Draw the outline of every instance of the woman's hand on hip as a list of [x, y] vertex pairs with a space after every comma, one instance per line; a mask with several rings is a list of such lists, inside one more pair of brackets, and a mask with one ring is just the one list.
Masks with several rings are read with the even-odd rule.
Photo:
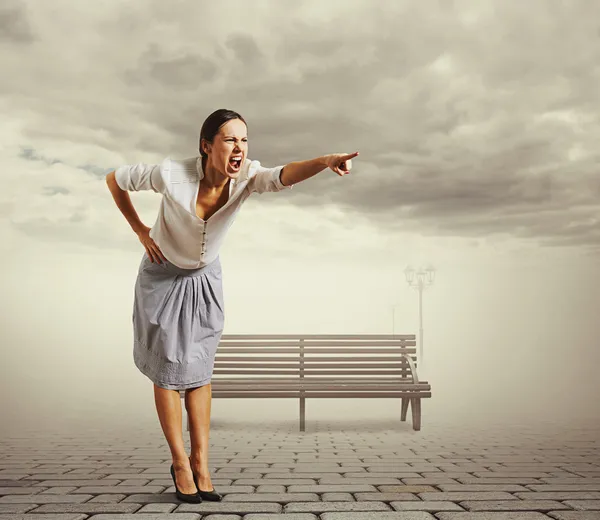
[[142, 244], [146, 250], [148, 256], [153, 264], [155, 261], [160, 264], [161, 260], [167, 261], [160, 249], [154, 241], [149, 235], [151, 228], [144, 226], [144, 228], [137, 233], [139, 239]]

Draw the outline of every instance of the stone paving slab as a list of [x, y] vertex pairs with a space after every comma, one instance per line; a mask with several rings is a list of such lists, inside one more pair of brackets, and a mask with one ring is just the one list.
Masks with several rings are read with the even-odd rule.
[[[320, 495], [322, 501], [347, 501], [351, 502], [355, 501], [355, 497], [350, 493], [338, 493], [335, 492], [331, 493], [324, 493]], [[412, 495], [407, 495], [405, 496], [409, 497]], [[377, 495], [375, 492], [373, 495]], [[418, 497], [413, 497], [416, 499]], [[381, 500], [383, 500], [380, 496]]]
[[446, 476], [441, 476], [439, 477], [423, 477], [415, 478], [401, 479], [403, 484], [409, 485], [424, 486], [435, 486], [439, 484], [446, 484], [459, 483], [456, 479]]
[[436, 491], [436, 488], [434, 486], [424, 485], [382, 485], [377, 487], [380, 492], [405, 493], [420, 493], [432, 491]]
[[[244, 516], [244, 520], [316, 520], [318, 516], [308, 513], [288, 513], [287, 515], [275, 513], [272, 513], [265, 515], [258, 513], [251, 513]], [[232, 520], [235, 518], [241, 518], [237, 515], [208, 515], [203, 518], [218, 520]]]
[[224, 495], [223, 502], [274, 502], [282, 504], [296, 501], [309, 502], [321, 501], [321, 499], [317, 493], [287, 493], [282, 493], [240, 494], [230, 494]]
[[513, 494], [520, 499], [525, 500], [539, 499], [544, 500], [557, 500], [561, 501], [572, 500], [600, 500], [600, 492], [588, 492], [584, 491], [580, 492], [574, 491], [569, 491], [565, 492], [518, 492]]
[[92, 487], [82, 486], [71, 493], [76, 494], [96, 494], [105, 493], [103, 494], [112, 493], [124, 494], [143, 493], [145, 492], [150, 493], [160, 493], [166, 490], [165, 486], [155, 486], [148, 485], [144, 486], [90, 486]]
[[98, 503], [96, 502], [105, 503], [117, 503], [127, 498], [127, 495], [121, 494], [111, 494], [103, 495], [105, 494], [100, 494], [89, 500], [87, 503]]
[[468, 492], [487, 491], [506, 492], [513, 493], [521, 491], [526, 492], [527, 488], [521, 485], [515, 484], [441, 484], [437, 486], [441, 491], [448, 492]]
[[[43, 487], [64, 486], [81, 486], [83, 480], [78, 478], [77, 480], [45, 480], [43, 481], [34, 483], [32, 487], [45, 486]], [[87, 486], [116, 486], [122, 482], [121, 480], [101, 479], [92, 479], [84, 481]]]
[[[310, 432], [297, 432], [297, 421], [278, 422], [272, 425], [211, 425], [209, 464], [214, 487], [225, 496], [223, 501], [188, 504], [178, 501], [170, 474], [170, 454], [157, 419], [155, 423], [125, 426], [119, 433], [112, 430], [53, 432], [26, 431], [0, 439], [0, 520], [277, 520], [283, 518], [296, 520], [600, 520], [600, 428], [558, 425], [557, 429], [502, 425], [480, 430], [449, 424], [429, 424], [418, 433], [400, 421], [391, 428], [356, 423], [314, 422]], [[184, 441], [189, 453], [189, 438]]]
[[74, 487], [57, 487], [49, 488], [44, 490], [39, 493], [41, 495], [48, 494], [57, 495], [63, 495], [68, 494], [73, 492], [78, 488], [73, 486]]
[[423, 502], [413, 493], [408, 493], [379, 492], [375, 493], [359, 493], [349, 494], [350, 497], [353, 497], [352, 500], [361, 501], [367, 501], [371, 500], [382, 501], [414, 501]]
[[[316, 479], [302, 478], [304, 479], [289, 478], [269, 479], [257, 477], [255, 478], [242, 478], [231, 481], [233, 484], [242, 486], [246, 485], [250, 486], [263, 485], [284, 485], [288, 486], [295, 485], [304, 485], [317, 484]], [[214, 482], [217, 482], [218, 480], [211, 477]]]
[[[285, 515], [281, 514], [269, 514], [267, 515], [254, 513], [243, 516], [245, 520], [315, 520], [319, 517], [315, 515], [306, 513], [290, 513]], [[236, 515], [209, 515], [203, 518], [217, 520], [233, 520], [240, 517]]]
[[323, 485], [344, 483], [357, 484], [367, 483], [374, 485], [385, 485], [402, 484], [401, 480], [397, 478], [393, 478], [371, 477], [365, 476], [360, 478], [329, 477], [320, 478], [319, 483]]
[[266, 502], [258, 502], [254, 503], [246, 502], [210, 502], [206, 501], [199, 504], [193, 504], [181, 503], [174, 511], [174, 513], [197, 512], [204, 514], [217, 513], [237, 514], [244, 515], [247, 513], [279, 513], [283, 512], [283, 507], [280, 503]]
[[288, 492], [322, 492], [343, 491], [357, 493], [357, 492], [376, 491], [378, 490], [375, 486], [371, 485], [356, 483], [338, 483], [340, 484], [317, 485], [290, 485], [288, 488]]
[[39, 506], [33, 504], [0, 504], [0, 514], [13, 513], [25, 513]]
[[126, 496], [122, 501], [125, 502], [130, 502], [142, 504], [157, 503], [164, 503], [164, 502], [180, 504], [181, 502], [177, 498], [175, 493], [169, 493], [157, 494], [151, 493], [153, 494], [135, 494]]
[[409, 472], [382, 472], [384, 471], [375, 472], [369, 471], [360, 473], [354, 472], [331, 473], [322, 477], [323, 478], [331, 478], [362, 479], [391, 479], [414, 478], [420, 477], [420, 474], [415, 471]]
[[148, 504], [141, 507], [136, 513], [169, 513], [173, 511], [173, 510], [177, 508], [177, 504], [165, 503], [158, 503], [153, 504]]
[[133, 513], [142, 508], [142, 504], [128, 503], [119, 503], [115, 504], [107, 503], [91, 503], [76, 504], [47, 504], [39, 507], [34, 511], [37, 513], [57, 513], [61, 512], [93, 514], [102, 513], [111, 513], [116, 514]]
[[456, 479], [458, 483], [465, 484], [483, 484], [487, 485], [494, 484], [507, 484], [505, 485], [513, 484], [518, 485], [525, 486], [529, 484], [541, 484], [544, 482], [540, 479], [526, 478], [519, 477], [503, 478], [486, 478], [485, 480], [475, 477], [469, 476], [467, 477], [461, 477]]
[[30, 486], [24, 487], [16, 487], [10, 486], [12, 487], [6, 487], [0, 488], [0, 495], [4, 496], [9, 495], [27, 495], [36, 494], [40, 492], [45, 490], [47, 488], [42, 488]]
[[565, 499], [564, 504], [577, 510], [590, 510], [599, 511], [598, 516], [600, 519], [600, 500], [575, 500], [571, 499], [566, 501]]
[[436, 515], [438, 520], [548, 520], [552, 517], [547, 517], [544, 513], [534, 512], [455, 512], [441, 512]]
[[430, 512], [453, 511], [464, 511], [464, 509], [459, 505], [453, 502], [447, 501], [409, 501], [405, 502], [391, 501], [390, 506], [394, 509], [400, 511], [426, 511]]
[[93, 497], [93, 495], [43, 495], [39, 494], [37, 495], [13, 495], [0, 497], [0, 504], [17, 503], [33, 503], [37, 504], [58, 503], [68, 504], [71, 503], [80, 503], [85, 502]]
[[600, 492], [600, 484], [589, 484], [583, 481], [576, 484], [566, 484], [558, 485], [560, 484], [544, 485], [543, 484], [537, 485], [527, 485], [526, 487], [532, 491], [541, 492], [570, 491], [591, 491]]
[[463, 501], [459, 502], [460, 506], [469, 511], [476, 511], [480, 512], [485, 511], [536, 511], [545, 512], [554, 510], [571, 509], [570, 507], [557, 501], [545, 500], [530, 500], [517, 502], [512, 500], [498, 501]]
[[172, 519], [181, 520], [199, 520], [202, 515], [194, 513], [180, 513], [175, 516], [169, 513], [138, 513], [134, 514], [124, 514], [120, 515], [106, 514], [102, 514], [94, 515], [94, 520], [174, 520]]
[[378, 511], [387, 511], [391, 510], [390, 506], [382, 502], [369, 501], [371, 502], [334, 502], [290, 503], [285, 506], [284, 512], [311, 512], [317, 514], [333, 511], [339, 512]]
[[[40, 482], [48, 480], [57, 481], [64, 481], [68, 482], [73, 480], [74, 476], [72, 473], [64, 474], [66, 473], [48, 473], [44, 474], [36, 473], [35, 474], [23, 476], [24, 480], [31, 480]], [[104, 479], [108, 476], [105, 474], [87, 474], [79, 475], [78, 473], [77, 478], [78, 481], [87, 481], [94, 482], [100, 479]]]
[[331, 513], [324, 513], [320, 516], [322, 520], [435, 520], [435, 517], [426, 512], [392, 512], [352, 513], [353, 512], [339, 513], [333, 512]]
[[597, 512], [585, 511], [563, 511], [559, 512], [552, 512], [548, 513], [548, 516], [553, 519], [560, 520], [597, 520], [600, 518]]
[[31, 514], [27, 513], [25, 514], [0, 514], [0, 520], [84, 520], [88, 516], [84, 514], [70, 514], [66, 513], [48, 514]]
[[578, 476], [576, 477], [562, 477], [564, 478], [539, 479], [539, 482], [543, 484], [554, 485], [574, 484], [578, 484], [582, 483], [595, 485], [600, 484], [600, 479], [595, 477], [582, 477]]
[[472, 491], [474, 492], [465, 491], [463, 492], [433, 492], [419, 493], [419, 497], [424, 500], [435, 501], [437, 500], [464, 501], [470, 500], [475, 501], [479, 500], [483, 501], [502, 500], [518, 500], [517, 498], [509, 493], [501, 491]]

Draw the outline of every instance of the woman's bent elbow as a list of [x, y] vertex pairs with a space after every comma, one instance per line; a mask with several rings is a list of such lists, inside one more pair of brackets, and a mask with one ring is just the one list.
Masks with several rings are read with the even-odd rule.
[[113, 171], [106, 175], [105, 179], [106, 183], [111, 191], [117, 190], [122, 191], [123, 191], [118, 184], [115, 177], [115, 171]]

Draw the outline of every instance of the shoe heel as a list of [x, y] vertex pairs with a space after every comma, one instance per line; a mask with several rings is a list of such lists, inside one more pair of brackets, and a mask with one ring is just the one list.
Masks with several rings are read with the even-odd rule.
[[[212, 491], [201, 491], [196, 476], [193, 474], [193, 478], [197, 488], [199, 496], [203, 499], [209, 501], [221, 501], [223, 498], [223, 496], [217, 492], [214, 487]], [[191, 463], [191, 456], [190, 458], [190, 465]], [[192, 472], [193, 473], [193, 469]]]
[[174, 484], [177, 498], [184, 502], [191, 503], [202, 503], [203, 499], [201, 495], [197, 492], [193, 493], [188, 493], [188, 494], [181, 492], [177, 486], [173, 464], [171, 464], [170, 471]]

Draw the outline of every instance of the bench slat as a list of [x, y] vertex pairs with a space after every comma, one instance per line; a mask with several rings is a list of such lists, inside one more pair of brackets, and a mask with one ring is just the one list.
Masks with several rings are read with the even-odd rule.
[[391, 391], [379, 394], [366, 392], [337, 392], [325, 393], [316, 391], [306, 392], [302, 395], [297, 392], [284, 391], [268, 393], [268, 394], [252, 391], [238, 392], [234, 392], [219, 390], [215, 390], [212, 397], [235, 398], [296, 398], [300, 397], [311, 398], [377, 398], [399, 398], [403, 397], [420, 398], [427, 398], [431, 397], [431, 391], [413, 392]]
[[[258, 387], [262, 385], [279, 383], [284, 385], [289, 383], [290, 385], [297, 386], [299, 381], [303, 382], [304, 386], [309, 387], [318, 387], [321, 385], [329, 385], [336, 384], [353, 386], [372, 385], [392, 386], [414, 384], [411, 376], [403, 379], [390, 378], [386, 379], [381, 378], [374, 380], [365, 378], [364, 380], [358, 379], [347, 380], [329, 379], [315, 379], [305, 378], [299, 379], [253, 378], [226, 379], [218, 378], [213, 378], [210, 384], [229, 385], [233, 386], [236, 385], [253, 384]], [[429, 385], [429, 381], [419, 381], [418, 384]]]
[[[373, 369], [385, 368], [396, 369], [408, 368], [408, 363], [398, 361], [395, 363], [390, 362], [386, 363], [381, 363], [361, 361], [360, 365], [353, 363], [319, 363], [312, 360], [305, 360], [303, 364], [305, 372], [316, 368], [345, 369], [359, 368], [366, 369], [370, 368]], [[287, 363], [279, 362], [266, 364], [262, 363], [257, 367], [257, 363], [249, 362], [241, 362], [231, 363], [226, 360], [215, 360], [215, 367], [218, 366], [222, 368], [258, 368], [263, 369], [286, 368], [295, 368], [300, 371], [300, 366], [298, 360], [292, 363]]]
[[378, 378], [351, 379], [323, 378], [287, 378], [283, 379], [267, 378], [213, 378], [211, 384], [253, 384], [257, 385], [268, 384], [279, 384], [315, 386], [329, 384], [338, 384], [348, 386], [370, 384], [378, 384], [387, 385], [392, 384], [396, 385], [401, 384], [412, 384], [412, 379]]
[[[355, 371], [345, 370], [336, 371], [330, 370], [318, 370], [315, 369], [303, 372], [306, 376], [311, 375], [372, 375], [399, 375], [406, 374], [408, 371], [396, 370], [382, 370], [377, 372], [366, 370], [353, 370]], [[212, 373], [217, 374], [250, 374], [265, 373], [280, 374], [299, 375], [299, 371], [297, 368], [293, 370], [289, 369], [279, 369], [275, 372], [268, 371], [268, 367], [258, 367], [253, 370], [249, 369], [245, 369], [233, 370], [229, 368], [221, 370], [216, 365]]]
[[240, 391], [246, 389], [261, 392], [266, 392], [278, 390], [304, 390], [305, 392], [324, 391], [371, 391], [375, 392], [398, 391], [430, 391], [429, 385], [402, 383], [404, 384], [388, 385], [325, 385], [311, 388], [311, 385], [304, 386], [298, 385], [288, 385], [266, 384], [258, 386], [256, 385], [223, 385], [212, 383], [212, 390], [221, 390]]
[[305, 348], [312, 347], [342, 347], [346, 348], [351, 347], [386, 347], [390, 348], [407, 347], [412, 347], [416, 346], [416, 341], [383, 341], [379, 342], [373, 341], [369, 342], [365, 341], [358, 341], [354, 342], [344, 341], [331, 341], [327, 342], [321, 341], [303, 341], [299, 340], [293, 341], [260, 341], [252, 342], [226, 341], [220, 340], [220, 346], [249, 348], [258, 347], [292, 347], [297, 348], [302, 344]]
[[362, 335], [350, 334], [343, 335], [329, 334], [258, 334], [223, 334], [221, 340], [257, 340], [261, 341], [268, 340], [297, 340], [301, 339], [320, 340], [410, 340], [416, 340], [416, 334], [393, 334], [389, 335], [383, 334], [364, 334]]
[[[407, 363], [405, 359], [398, 355], [399, 356], [379, 357], [351, 357], [347, 356], [339, 357], [313, 357], [303, 356], [304, 364], [313, 363], [348, 361], [354, 361], [362, 363], [366, 361], [391, 361]], [[293, 357], [255, 356], [250, 357], [244, 356], [217, 356], [216, 361], [224, 360], [229, 362], [234, 361], [268, 362], [277, 362], [294, 361], [297, 365], [299, 362], [299, 356], [297, 355]]]
[[[405, 354], [416, 354], [416, 348], [403, 348], [398, 346], [391, 348], [325, 348], [317, 348], [305, 347], [302, 351], [306, 354], [320, 354], [324, 353], [329, 354]], [[260, 347], [232, 347], [226, 346], [220, 343], [217, 352], [220, 355], [227, 353], [272, 354], [292, 354], [298, 356], [300, 351], [298, 345], [287, 347], [272, 347], [264, 348], [264, 345]]]

